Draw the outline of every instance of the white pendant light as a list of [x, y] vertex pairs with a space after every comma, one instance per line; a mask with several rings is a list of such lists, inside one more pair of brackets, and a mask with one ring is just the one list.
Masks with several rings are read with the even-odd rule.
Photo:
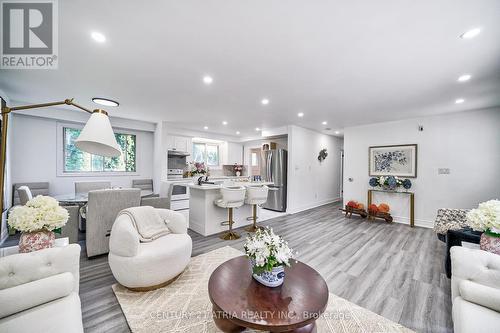
[[90, 117], [75, 143], [76, 147], [86, 152], [96, 155], [108, 157], [117, 157], [121, 155], [121, 149], [117, 142], [112, 129], [107, 112], [103, 110], [98, 109], [93, 111]]

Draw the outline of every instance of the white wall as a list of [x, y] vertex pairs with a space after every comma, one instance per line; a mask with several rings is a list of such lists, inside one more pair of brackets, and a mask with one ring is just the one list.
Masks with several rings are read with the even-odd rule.
[[[287, 212], [293, 213], [335, 201], [340, 200], [340, 151], [342, 148], [342, 140], [336, 137], [327, 135], [307, 129], [296, 126], [289, 126], [288, 133], [288, 206]], [[317, 158], [320, 150], [327, 148], [328, 156], [324, 161], [320, 163]]]
[[[117, 175], [113, 176], [106, 174], [94, 177], [80, 176], [58, 176], [57, 171], [57, 138], [60, 134], [57, 129], [58, 121], [54, 119], [13, 114], [14, 120], [9, 129], [12, 136], [10, 149], [11, 167], [11, 183], [26, 182], [37, 182], [48, 181], [50, 185], [51, 195], [74, 193], [74, 181], [110, 180], [113, 186], [131, 187], [132, 179], [145, 178], [153, 178], [153, 160], [154, 133], [148, 131], [128, 130], [128, 128], [121, 128], [136, 135], [137, 153], [137, 172], [132, 175]], [[120, 125], [127, 127], [127, 122], [121, 118]], [[138, 124], [134, 121], [130, 121], [131, 128]]]
[[[498, 174], [500, 162], [500, 108], [458, 113], [346, 128], [344, 132], [345, 167], [344, 184], [344, 203], [351, 199], [366, 203], [369, 177], [368, 172], [368, 146], [418, 143], [418, 155], [417, 178], [412, 178], [413, 187], [411, 191], [415, 192], [415, 225], [432, 227], [438, 208], [472, 208], [482, 201], [500, 197], [500, 179]], [[376, 203], [386, 202], [390, 205], [397, 222], [408, 223], [409, 201], [405, 196], [390, 194], [382, 194], [375, 198]], [[451, 173], [438, 175], [438, 168], [449, 168]], [[418, 125], [424, 125], [424, 131], [420, 132], [417, 129]], [[353, 178], [353, 182], [348, 181], [349, 176]]]

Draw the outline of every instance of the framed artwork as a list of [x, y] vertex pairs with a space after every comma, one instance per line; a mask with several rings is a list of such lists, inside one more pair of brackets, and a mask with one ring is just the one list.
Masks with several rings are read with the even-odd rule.
[[407, 144], [405, 145], [375, 146], [369, 147], [369, 176], [395, 176], [411, 178], [417, 178], [417, 144]]

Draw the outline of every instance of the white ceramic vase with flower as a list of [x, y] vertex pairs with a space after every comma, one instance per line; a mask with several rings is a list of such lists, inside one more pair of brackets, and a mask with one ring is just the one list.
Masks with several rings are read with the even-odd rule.
[[19, 242], [19, 252], [23, 253], [36, 251], [42, 249], [52, 247], [55, 241], [55, 235], [54, 230], [59, 229], [65, 225], [69, 217], [68, 211], [60, 206], [58, 201], [52, 197], [39, 195], [27, 202], [26, 205], [13, 208], [9, 215], [8, 222], [9, 226], [17, 230], [21, 231], [21, 236]]
[[480, 242], [480, 248], [483, 250], [495, 253], [500, 255], [500, 200], [490, 200], [479, 204], [478, 208], [470, 210], [467, 214], [467, 222], [472, 229], [483, 232]]
[[263, 229], [258, 229], [253, 235], [249, 235], [244, 246], [245, 252], [250, 259], [252, 266], [252, 274], [253, 278], [262, 284], [269, 287], [275, 287], [280, 286], [283, 282], [285, 277], [284, 266], [290, 266], [290, 261], [293, 257], [292, 251], [289, 247], [287, 242], [280, 236], [274, 234], [273, 230], [267, 227]]

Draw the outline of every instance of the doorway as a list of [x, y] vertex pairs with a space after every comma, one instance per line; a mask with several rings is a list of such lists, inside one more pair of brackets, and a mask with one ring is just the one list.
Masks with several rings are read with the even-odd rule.
[[253, 176], [260, 176], [260, 165], [261, 149], [259, 148], [252, 148], [250, 151], [250, 175]]

